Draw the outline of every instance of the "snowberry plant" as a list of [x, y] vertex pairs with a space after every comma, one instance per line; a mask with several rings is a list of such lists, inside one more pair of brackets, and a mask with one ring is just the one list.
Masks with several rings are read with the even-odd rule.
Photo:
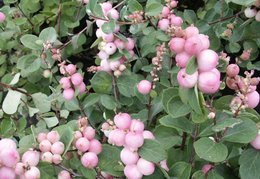
[[99, 179], [125, 178], [132, 179], [151, 178], [162, 179], [166, 178], [191, 179], [213, 178], [228, 179], [236, 178], [247, 179], [259, 179], [260, 157], [259, 73], [260, 65], [259, 59], [260, 35], [260, 0], [207, 0], [188, 1], [166, 0], [50, 0], [5, 0], [0, 2], [0, 98], [1, 102], [0, 117], [0, 179], [47, 179], [51, 178], [66, 179], [78, 178]]

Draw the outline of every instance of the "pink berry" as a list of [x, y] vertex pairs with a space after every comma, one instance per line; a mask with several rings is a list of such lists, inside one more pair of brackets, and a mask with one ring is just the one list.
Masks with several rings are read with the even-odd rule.
[[125, 136], [125, 140], [126, 146], [131, 148], [132, 149], [137, 149], [142, 146], [144, 142], [144, 138], [142, 134], [143, 133], [138, 133], [130, 132]]
[[203, 49], [203, 45], [198, 35], [194, 35], [196, 36], [193, 36], [189, 38], [186, 40], [184, 48], [186, 52], [192, 55], [196, 55], [197, 54]]
[[108, 11], [108, 17], [109, 17], [116, 20], [119, 19], [119, 13], [116, 9], [112, 9]]
[[103, 37], [105, 34], [102, 30], [101, 28], [100, 28], [96, 30], [96, 34], [97, 38], [103, 38]]
[[19, 162], [20, 158], [20, 156], [16, 149], [6, 149], [8, 148], [5, 149], [1, 151], [0, 152], [0, 158], [1, 164], [7, 167], [13, 167]]
[[164, 160], [160, 162], [160, 165], [164, 170], [169, 171], [169, 169], [167, 165], [167, 161], [165, 160]]
[[112, 42], [114, 40], [114, 36], [113, 33], [108, 34], [104, 33], [103, 32], [102, 37], [105, 42]]
[[108, 60], [101, 60], [100, 65], [102, 71], [110, 72], [111, 70], [110, 65]]
[[255, 16], [255, 20], [258, 22], [260, 22], [260, 12], [259, 10]]
[[138, 169], [136, 165], [126, 165], [124, 169], [124, 173], [127, 178], [130, 179], [141, 179], [143, 175], [142, 174]]
[[202, 43], [202, 50], [205, 50], [209, 48], [210, 47], [210, 43], [209, 38], [208, 36], [203, 34], [199, 34], [198, 37], [201, 41]]
[[52, 143], [58, 142], [60, 140], [60, 136], [58, 132], [56, 131], [52, 131], [47, 134], [47, 139]]
[[186, 73], [186, 69], [184, 68], [180, 70], [177, 75], [177, 79], [180, 86], [184, 88], [191, 88], [195, 86], [197, 82], [198, 78], [198, 73], [197, 71], [194, 73], [190, 75]]
[[247, 99], [247, 104], [249, 108], [253, 108], [257, 107], [257, 106], [259, 103], [259, 93], [256, 91], [252, 91], [254, 92], [249, 93], [246, 95]]
[[37, 166], [39, 162], [40, 158], [40, 153], [38, 151], [28, 150], [30, 151], [26, 151], [23, 155], [22, 158], [22, 162], [27, 165], [32, 166]]
[[78, 150], [82, 152], [86, 152], [89, 148], [90, 144], [88, 139], [84, 137], [82, 137], [77, 140], [75, 145]]
[[47, 140], [43, 140], [39, 145], [39, 149], [42, 151], [40, 152], [49, 152], [51, 149], [51, 142], [50, 141], [46, 139]]
[[53, 155], [51, 152], [44, 152], [41, 157], [41, 160], [45, 162], [52, 163]]
[[199, 74], [198, 85], [198, 87], [203, 93], [210, 94], [216, 93], [219, 89], [220, 85], [220, 80], [216, 74], [213, 72], [209, 71], [207, 72], [203, 72]]
[[112, 7], [112, 4], [109, 2], [105, 2], [100, 4], [102, 8], [104, 15], [107, 15], [110, 9], [111, 11]]
[[98, 155], [100, 152], [101, 154], [102, 149], [102, 145], [101, 144], [97, 139], [94, 139], [90, 141], [89, 150], [87, 151], [92, 152]]
[[219, 80], [221, 76], [221, 75], [219, 70], [215, 68], [209, 71], [212, 72], [216, 75]]
[[5, 14], [1, 12], [0, 13], [0, 23], [4, 22], [6, 18]]
[[144, 123], [139, 120], [135, 119], [133, 119], [131, 123], [130, 130], [132, 132], [140, 132], [140, 133], [144, 131]]
[[255, 149], [260, 150], [260, 134], [258, 134], [254, 140], [249, 143], [255, 148]]
[[257, 87], [257, 86], [250, 85], [248, 88], [248, 92], [250, 93], [256, 91]]
[[20, 175], [24, 174], [26, 165], [24, 163], [20, 162], [16, 164], [15, 168], [14, 172], [15, 170], [15, 174]]
[[185, 39], [177, 37], [173, 38], [172, 38], [169, 43], [170, 49], [172, 51], [176, 53], [179, 53], [183, 51], [184, 50], [185, 40]]
[[58, 175], [58, 179], [72, 179], [71, 176], [69, 172], [65, 170], [62, 170]]
[[16, 149], [16, 143], [11, 139], [4, 138], [0, 140], [0, 151], [4, 150], [5, 149]]
[[251, 7], [249, 7], [244, 10], [245, 15], [247, 18], [251, 18], [255, 16], [257, 13], [256, 9], [251, 9]]
[[45, 133], [39, 133], [37, 137], [37, 140], [39, 143], [46, 139], [47, 139], [47, 134]]
[[8, 167], [0, 167], [0, 178], [3, 179], [15, 179], [16, 178], [15, 173], [13, 169]]
[[219, 58], [217, 53], [215, 51], [208, 49], [206, 50], [204, 50], [199, 53], [197, 59], [198, 67], [200, 71], [209, 71], [216, 67], [218, 63]]
[[195, 35], [198, 35], [199, 33], [199, 29], [193, 25], [190, 26], [185, 29], [186, 38], [189, 38]]
[[123, 149], [120, 154], [120, 158], [122, 162], [126, 165], [129, 165], [136, 164], [139, 158], [139, 156], [137, 152], [129, 150], [128, 148], [123, 148]]
[[112, 59], [109, 63], [110, 69], [114, 71], [115, 71], [119, 68], [120, 64], [120, 61], [118, 60], [113, 60], [112, 62]]
[[70, 75], [73, 75], [76, 71], [76, 65], [70, 64], [65, 67], [66, 72]]
[[79, 89], [79, 94], [83, 94], [86, 90], [86, 86], [84, 82], [81, 83], [81, 84], [77, 86], [78, 91]]
[[128, 38], [126, 39], [129, 41], [125, 42], [125, 48], [130, 51], [131, 50], [133, 50], [135, 46], [135, 43], [133, 39], [132, 38]]
[[158, 26], [161, 30], [165, 31], [169, 28], [170, 22], [168, 19], [162, 19], [158, 22]]
[[162, 17], [168, 17], [168, 16], [170, 13], [170, 8], [166, 6], [164, 6], [161, 13], [162, 13]]
[[[106, 22], [106, 21], [98, 19], [97, 18], [96, 23], [97, 27], [101, 28], [104, 23]], [[103, 29], [99, 29], [101, 30]]]
[[65, 89], [63, 92], [63, 97], [67, 100], [72, 100], [74, 96], [74, 92], [75, 93], [73, 89], [71, 88], [67, 88], [69, 89]]
[[182, 18], [177, 16], [176, 16], [172, 18], [171, 19], [171, 24], [175, 26], [181, 26], [183, 22]]
[[90, 126], [89, 126], [85, 128], [83, 132], [84, 137], [88, 139], [89, 140], [90, 140], [94, 139], [95, 135], [95, 129], [94, 129]]
[[143, 80], [139, 82], [137, 86], [137, 88], [139, 92], [140, 93], [145, 95], [150, 93], [152, 88], [152, 83], [150, 81], [146, 80]]
[[178, 1], [172, 0], [170, 3], [171, 8], [173, 8], [177, 7]]
[[83, 82], [83, 78], [81, 74], [80, 73], [76, 73], [71, 76], [71, 82], [74, 84], [72, 85], [78, 86], [79, 85]]
[[109, 133], [108, 142], [114, 145], [119, 146], [123, 146], [125, 143], [125, 135], [126, 135], [125, 131], [118, 129], [116, 129], [114, 130]]
[[114, 42], [114, 43], [118, 49], [124, 49], [125, 48], [125, 44], [124, 41], [120, 40], [121, 39], [116, 39]]
[[98, 158], [96, 154], [92, 152], [88, 152], [86, 153], [82, 156], [81, 161], [82, 165], [87, 168], [93, 168], [97, 166], [98, 162]]
[[60, 83], [63, 89], [67, 89], [71, 87], [71, 83], [69, 78], [67, 77], [62, 77], [59, 82], [59, 85]]
[[213, 165], [209, 164], [205, 164], [202, 168], [202, 172], [205, 174], [207, 174], [213, 167]]
[[103, 123], [101, 128], [103, 129], [101, 130], [109, 130], [110, 125], [106, 122], [104, 123]]
[[111, 42], [109, 44], [108, 42], [105, 46], [104, 51], [109, 55], [111, 55], [115, 53], [117, 49], [115, 44]]
[[57, 154], [54, 154], [52, 158], [52, 162], [55, 164], [60, 164], [62, 162], [62, 158], [61, 155]]
[[146, 175], [150, 175], [154, 173], [155, 167], [154, 163], [153, 163], [142, 158], [140, 158], [137, 163], [137, 167], [138, 169], [142, 174], [148, 176]]
[[40, 170], [36, 167], [32, 166], [34, 167], [30, 167], [30, 169], [26, 171], [24, 175], [26, 179], [40, 179]]
[[59, 142], [54, 142], [56, 143], [52, 144], [51, 148], [51, 152], [54, 154], [58, 154], [61, 155], [64, 151], [64, 144], [62, 142], [58, 141]]
[[130, 128], [131, 122], [131, 116], [127, 113], [117, 113], [119, 114], [115, 115], [114, 120], [116, 126], [120, 129], [125, 130]]
[[110, 57], [109, 56], [105, 51], [101, 51], [97, 54], [98, 56], [101, 60], [106, 60]]
[[185, 68], [191, 58], [191, 55], [184, 51], [179, 53], [178, 53], [175, 58], [176, 62], [176, 65], [182, 68]]
[[239, 74], [240, 69], [238, 65], [236, 64], [231, 64], [227, 66], [226, 72], [229, 77], [234, 77]]
[[143, 130], [143, 135], [144, 139], [155, 139], [155, 137], [152, 132], [151, 132], [147, 130], [145, 130], [144, 132]]

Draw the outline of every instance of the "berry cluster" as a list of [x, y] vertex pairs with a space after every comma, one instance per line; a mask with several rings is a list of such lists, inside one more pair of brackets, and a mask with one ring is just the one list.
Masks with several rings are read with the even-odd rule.
[[155, 169], [155, 164], [140, 157], [138, 153], [138, 149], [144, 144], [144, 139], [155, 139], [154, 135], [149, 131], [144, 129], [144, 123], [136, 119], [132, 119], [128, 113], [118, 113], [114, 118], [114, 120], [103, 123], [102, 130], [108, 138], [108, 143], [121, 147], [122, 146], [124, 147], [120, 154], [121, 161], [125, 164], [124, 173], [127, 178], [132, 179], [137, 179], [142, 178], [143, 175], [152, 175]]
[[4, 13], [0, 12], [0, 23], [4, 22], [4, 21], [6, 17]]
[[39, 143], [39, 148], [41, 152], [41, 160], [45, 162], [57, 164], [59, 164], [62, 162], [62, 158], [61, 156], [63, 153], [65, 148], [64, 144], [60, 141], [60, 136], [58, 132], [56, 131], [52, 131], [48, 133], [41, 133], [37, 136], [37, 140]]
[[94, 138], [95, 136], [95, 130], [90, 126], [88, 126], [88, 123], [87, 118], [83, 117], [80, 117], [78, 121], [78, 125], [79, 129], [78, 131], [75, 131], [74, 137], [74, 141], [73, 143], [74, 147], [78, 150], [78, 154], [81, 155], [81, 162], [84, 167], [89, 168], [93, 168], [97, 166], [98, 162], [98, 156], [97, 156], [102, 150], [102, 146], [100, 142], [96, 139]]
[[71, 64], [67, 65], [66, 65], [63, 63], [61, 63], [60, 66], [60, 70], [62, 74], [66, 75], [66, 77], [62, 77], [59, 82], [64, 90], [63, 92], [63, 96], [66, 100], [70, 100], [74, 97], [75, 91], [76, 90], [78, 90], [79, 94], [81, 94], [85, 92], [86, 88], [86, 86], [84, 82], [83, 81], [83, 77], [80, 73], [76, 72], [76, 65]]
[[253, 6], [249, 7], [247, 7], [244, 11], [244, 13], [247, 18], [251, 18], [255, 17], [255, 20], [259, 22], [260, 22], [260, 1], [258, 0], [257, 0]]

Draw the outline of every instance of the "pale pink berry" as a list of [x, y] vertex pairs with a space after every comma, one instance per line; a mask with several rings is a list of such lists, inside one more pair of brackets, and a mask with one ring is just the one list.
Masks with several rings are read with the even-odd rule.
[[104, 15], [107, 15], [108, 13], [112, 8], [112, 4], [109, 2], [105, 2], [100, 4], [102, 8]]
[[105, 123], [103, 123], [101, 128], [103, 129], [101, 130], [108, 130], [110, 126], [106, 121]]
[[141, 179], [143, 175], [141, 173], [138, 169], [136, 165], [126, 165], [124, 169], [124, 173], [127, 178], [130, 179]]
[[4, 22], [6, 18], [5, 14], [1, 12], [0, 13], [0, 23]]
[[111, 42], [109, 43], [107, 43], [104, 48], [104, 51], [109, 55], [111, 55], [115, 53], [117, 49], [115, 44]]
[[239, 74], [240, 69], [238, 65], [236, 64], [231, 64], [227, 66], [226, 72], [229, 77], [234, 77]]
[[71, 88], [67, 88], [69, 89], [65, 89], [63, 92], [63, 97], [67, 100], [72, 100], [74, 96], [74, 92], [75, 93], [73, 89]]
[[209, 71], [212, 72], [216, 75], [219, 80], [221, 76], [220, 71], [216, 68], [213, 69]]
[[249, 7], [244, 10], [245, 15], [247, 18], [251, 18], [255, 16], [257, 13], [256, 9], [252, 9]]
[[137, 163], [137, 167], [138, 169], [142, 174], [148, 176], [146, 175], [150, 175], [154, 173], [155, 168], [155, 164], [142, 158], [140, 158]]
[[72, 179], [71, 176], [69, 172], [65, 170], [62, 170], [58, 175], [58, 179]]
[[30, 169], [26, 171], [24, 175], [26, 179], [40, 179], [40, 170], [36, 167], [32, 166], [34, 167], [30, 167]]
[[102, 30], [101, 28], [100, 28], [96, 30], [96, 34], [97, 38], [103, 38], [103, 37], [105, 34]]
[[206, 50], [204, 50], [199, 53], [197, 59], [198, 67], [200, 71], [209, 71], [213, 69], [217, 66], [219, 58], [217, 53], [215, 51], [208, 49]]
[[16, 144], [12, 139], [4, 138], [0, 140], [0, 151], [4, 150], [5, 149], [16, 149]]
[[83, 78], [81, 74], [80, 73], [76, 73], [71, 76], [71, 82], [74, 84], [72, 85], [78, 86], [79, 85], [83, 82]]
[[102, 37], [105, 42], [112, 42], [114, 40], [114, 36], [113, 33], [108, 33], [110, 34], [103, 33]]
[[111, 70], [110, 65], [108, 60], [104, 59], [105, 60], [101, 60], [100, 65], [102, 71], [110, 72]]
[[256, 91], [252, 91], [254, 92], [249, 93], [246, 95], [247, 99], [247, 104], [249, 108], [253, 108], [257, 107], [257, 106], [259, 103], [259, 93]]
[[108, 17], [109, 17], [116, 20], [119, 19], [119, 13], [116, 9], [112, 9], [108, 11]]
[[45, 133], [39, 133], [37, 137], [37, 140], [39, 143], [46, 139], [47, 139], [47, 134]]
[[101, 154], [102, 149], [102, 145], [101, 144], [97, 139], [94, 139], [90, 141], [90, 143], [88, 151], [91, 152], [92, 152], [98, 155], [100, 152]]
[[202, 172], [205, 174], [207, 174], [213, 167], [213, 165], [209, 164], [205, 164], [202, 168]]
[[238, 89], [238, 85], [236, 80], [232, 78], [228, 77], [226, 79], [226, 84], [230, 89], [237, 90]]
[[123, 146], [125, 143], [125, 135], [126, 135], [125, 131], [118, 129], [116, 129], [114, 130], [109, 133], [108, 142], [114, 145], [119, 146]]
[[135, 119], [134, 118], [131, 122], [130, 131], [133, 132], [140, 132], [140, 133], [144, 131], [144, 123], [142, 121]]
[[150, 140], [155, 139], [155, 137], [152, 132], [151, 132], [147, 130], [145, 130], [144, 132], [143, 130], [143, 135], [144, 139], [152, 139]]
[[125, 48], [125, 44], [124, 41], [120, 40], [121, 39], [116, 39], [114, 42], [114, 43], [118, 49], [124, 49]]
[[120, 154], [120, 158], [122, 162], [126, 165], [129, 165], [136, 164], [139, 158], [139, 156], [137, 152], [136, 151], [132, 151], [127, 148], [123, 148], [123, 149]]
[[59, 82], [59, 83], [62, 87], [63, 89], [67, 89], [71, 87], [71, 82], [69, 78], [67, 77], [62, 77]]
[[171, 8], [173, 8], [177, 7], [178, 1], [172, 0], [170, 3]]
[[76, 71], [76, 65], [70, 64], [66, 66], [65, 67], [66, 72], [70, 75], [74, 74]]
[[160, 165], [164, 170], [169, 171], [169, 169], [167, 165], [167, 161], [165, 160], [164, 160], [160, 162]]
[[258, 134], [254, 140], [249, 143], [255, 148], [255, 149], [260, 150], [260, 134]]
[[171, 24], [175, 26], [181, 26], [183, 22], [182, 18], [177, 16], [173, 17], [171, 19]]
[[220, 85], [220, 80], [216, 74], [214, 72], [208, 71], [209, 72], [204, 72], [199, 74], [198, 83], [198, 87], [203, 93], [210, 94], [216, 93], [219, 89]]
[[112, 62], [112, 59], [109, 63], [110, 69], [114, 71], [115, 71], [119, 68], [120, 64], [120, 61], [118, 60], [113, 60]]
[[16, 178], [15, 173], [13, 169], [8, 167], [0, 167], [0, 178], [3, 179], [15, 179]]
[[133, 50], [135, 45], [135, 43], [133, 39], [132, 38], [128, 38], [126, 39], [129, 41], [125, 42], [125, 48], [130, 51], [131, 50]]
[[118, 114], [114, 116], [114, 121], [116, 126], [120, 129], [125, 130], [130, 128], [131, 122], [131, 116], [127, 113], [118, 113]]
[[23, 155], [22, 157], [22, 161], [25, 165], [26, 164], [30, 166], [37, 166], [39, 162], [40, 158], [40, 153], [38, 151], [28, 150], [30, 151], [26, 151]]
[[179, 53], [178, 53], [175, 58], [176, 62], [176, 65], [182, 68], [185, 68], [191, 58], [191, 55], [184, 51]]
[[250, 85], [248, 88], [248, 92], [250, 93], [256, 91], [257, 87], [258, 86]]
[[173, 38], [172, 38], [169, 43], [170, 49], [172, 51], [176, 53], [179, 53], [183, 51], [184, 50], [185, 40], [185, 39], [177, 37]]
[[158, 22], [158, 26], [161, 30], [165, 31], [169, 28], [170, 22], [168, 19], [162, 19]]
[[14, 172], [15, 170], [15, 174], [20, 175], [24, 174], [25, 170], [25, 166], [26, 167], [24, 163], [20, 162], [16, 164], [15, 168]]
[[162, 17], [168, 17], [168, 16], [170, 13], [170, 8], [166, 6], [164, 6], [161, 13], [162, 15]]
[[47, 140], [43, 140], [39, 145], [39, 149], [42, 151], [40, 152], [49, 152], [51, 149], [51, 142], [50, 141], [46, 139]]
[[52, 162], [55, 164], [60, 164], [62, 162], [62, 158], [61, 155], [57, 154], [54, 154], [52, 158]]
[[205, 50], [209, 48], [210, 47], [210, 43], [209, 38], [208, 36], [203, 34], [199, 34], [198, 37], [201, 41], [202, 43], [202, 50]]
[[143, 80], [139, 82], [137, 86], [137, 88], [139, 92], [140, 93], [145, 95], [150, 93], [152, 88], [152, 83], [150, 81], [146, 80]]
[[64, 151], [64, 144], [62, 142], [58, 141], [59, 142], [54, 142], [56, 143], [52, 144], [51, 148], [51, 152], [54, 154], [58, 154], [61, 155]]
[[5, 149], [1, 151], [0, 152], [0, 158], [1, 164], [7, 167], [13, 167], [19, 162], [20, 158], [20, 156], [17, 150], [15, 149], [6, 149], [8, 148]]
[[192, 55], [196, 55], [197, 54], [203, 49], [203, 45], [198, 35], [194, 35], [196, 36], [193, 36], [187, 39], [185, 43], [184, 48], [186, 52]]
[[199, 29], [193, 25], [190, 26], [185, 29], [186, 38], [189, 38], [195, 35], [198, 35], [199, 33]]
[[58, 142], [60, 140], [60, 136], [58, 132], [56, 131], [52, 131], [48, 133], [47, 134], [47, 139], [52, 143]]
[[95, 135], [95, 129], [94, 129], [90, 126], [89, 126], [85, 128], [83, 132], [84, 137], [88, 139], [89, 140], [90, 140], [94, 139]]
[[41, 160], [45, 162], [52, 163], [53, 155], [51, 152], [44, 152], [41, 157]]
[[84, 137], [80, 137], [82, 138], [79, 138], [76, 142], [75, 146], [78, 150], [82, 152], [86, 152], [89, 148], [90, 144], [88, 139]]
[[[106, 22], [106, 21], [98, 19], [97, 18], [96, 23], [97, 27], [101, 28], [104, 23]], [[101, 30], [103, 29], [99, 29]]]
[[180, 70], [177, 75], [177, 80], [180, 86], [184, 88], [191, 88], [195, 86], [197, 82], [198, 78], [198, 73], [197, 71], [190, 75], [186, 73], [186, 69], [184, 68]]
[[142, 134], [143, 133], [139, 133], [129, 132], [125, 137], [125, 142], [126, 146], [131, 148], [132, 149], [137, 149], [142, 146], [144, 142], [144, 138]]
[[98, 54], [97, 54], [100, 59], [102, 60], [106, 60], [110, 57], [109, 56], [106, 52], [101, 50]]
[[79, 89], [79, 94], [83, 94], [86, 90], [86, 86], [84, 82], [81, 83], [81, 84], [77, 86], [78, 91]]
[[260, 12], [259, 10], [255, 16], [255, 20], [259, 22], [260, 22]]
[[81, 161], [82, 165], [87, 168], [93, 168], [97, 166], [98, 162], [98, 158], [96, 154], [92, 152], [88, 152], [86, 153], [82, 156]]

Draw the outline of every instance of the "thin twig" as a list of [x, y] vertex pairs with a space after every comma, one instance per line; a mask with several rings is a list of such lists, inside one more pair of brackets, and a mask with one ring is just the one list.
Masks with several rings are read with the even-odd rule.
[[64, 166], [60, 164], [56, 165], [55, 166], [59, 167], [64, 170], [68, 171], [72, 176], [73, 174], [73, 177], [81, 177], [83, 176], [79, 174], [74, 172], [72, 169], [69, 169]]
[[234, 18], [238, 17], [239, 15], [243, 13], [243, 11], [241, 11], [231, 16], [225, 18], [221, 18], [218, 20], [211, 22], [207, 23], [210, 25], [211, 25], [221, 22]]
[[183, 150], [184, 150], [187, 137], [187, 133], [185, 132], [183, 132], [182, 139], [182, 141], [180, 149]]
[[28, 93], [24, 91], [14, 87], [8, 84], [7, 84], [0, 82], [0, 85], [4, 87], [5, 88], [12, 89], [10, 90], [16, 91], [31, 97], [31, 94]]
[[115, 98], [116, 102], [120, 101], [119, 100], [119, 94], [116, 83], [116, 79], [114, 75], [112, 75], [112, 79], [113, 91]]
[[87, 115], [84, 110], [84, 106], [83, 108], [81, 101], [80, 103], [80, 100], [78, 96], [76, 97], [78, 102], [79, 106], [81, 112], [84, 117], [87, 117]]
[[58, 31], [57, 29], [58, 33], [59, 34], [60, 34], [60, 30], [61, 16], [62, 4], [62, 0], [59, 0], [59, 4], [58, 13], [57, 23], [58, 25]]
[[32, 27], [33, 29], [34, 27], [34, 26], [30, 19], [29, 18], [23, 11], [20, 7], [19, 4], [16, 4], [17, 8], [20, 10], [23, 15], [28, 21]]
[[122, 1], [112, 8], [114, 8], [115, 9], [127, 1], [125, 0]]

